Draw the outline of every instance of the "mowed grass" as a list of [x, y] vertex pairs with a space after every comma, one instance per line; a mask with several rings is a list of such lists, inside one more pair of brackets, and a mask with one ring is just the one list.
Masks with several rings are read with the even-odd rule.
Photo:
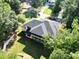
[[42, 13], [49, 15], [51, 15], [52, 11], [48, 6], [44, 6], [40, 9], [44, 9], [44, 12]]
[[17, 30], [18, 32], [19, 30], [18, 35], [15, 42], [14, 42], [13, 46], [8, 49], [8, 51], [14, 53], [18, 54], [23, 52], [27, 54], [31, 57], [33, 58], [31, 59], [48, 59], [49, 53], [48, 54], [49, 50], [45, 49], [44, 49], [43, 45], [39, 43], [34, 41], [35, 40], [32, 40], [25, 38], [23, 33], [21, 33], [22, 29], [20, 26]]

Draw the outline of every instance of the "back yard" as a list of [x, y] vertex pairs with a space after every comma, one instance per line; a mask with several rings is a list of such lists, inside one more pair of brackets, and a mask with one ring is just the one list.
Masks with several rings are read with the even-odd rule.
[[17, 57], [24, 56], [28, 56], [25, 58], [34, 59], [47, 59], [49, 55], [49, 50], [44, 48], [42, 44], [38, 43], [33, 40], [29, 39], [25, 37], [23, 32], [21, 32], [21, 27], [18, 28], [18, 29], [20, 32], [18, 34], [17, 40], [15, 41], [12, 47], [7, 50], [10, 52], [16, 53], [20, 56]]

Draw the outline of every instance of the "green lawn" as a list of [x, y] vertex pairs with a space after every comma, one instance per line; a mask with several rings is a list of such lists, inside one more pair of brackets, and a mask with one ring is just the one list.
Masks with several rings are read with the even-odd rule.
[[33, 40], [28, 39], [24, 37], [24, 34], [22, 33], [21, 32], [22, 29], [21, 28], [17, 29], [19, 30], [19, 34], [13, 46], [9, 49], [7, 50], [10, 52], [14, 52], [18, 54], [19, 53], [23, 52], [31, 56], [32, 58], [33, 59], [48, 59], [49, 53], [48, 54], [49, 50], [45, 49], [44, 48], [42, 45], [43, 44], [38, 43]]
[[48, 8], [47, 7], [44, 11], [45, 14], [50, 15], [51, 15], [52, 11], [52, 10]]
[[48, 6], [44, 6], [40, 8], [45, 10], [44, 11], [43, 13], [49, 15], [51, 15], [52, 11], [51, 8], [50, 10]]

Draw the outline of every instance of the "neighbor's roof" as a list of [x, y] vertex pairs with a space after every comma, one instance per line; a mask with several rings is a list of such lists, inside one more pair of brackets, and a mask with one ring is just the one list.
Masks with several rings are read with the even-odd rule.
[[20, 5], [22, 9], [26, 9], [31, 8], [31, 5], [28, 3], [24, 2], [20, 4]]

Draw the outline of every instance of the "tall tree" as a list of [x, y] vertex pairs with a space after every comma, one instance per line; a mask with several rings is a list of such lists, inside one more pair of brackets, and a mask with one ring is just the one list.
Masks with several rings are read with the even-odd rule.
[[38, 7], [44, 5], [45, 2], [47, 2], [47, 0], [28, 0], [30, 4], [34, 7]]
[[61, 8], [64, 8], [65, 9], [63, 14], [63, 18], [67, 21], [67, 27], [71, 27], [71, 24], [75, 16], [76, 17], [77, 16], [78, 18], [79, 14], [79, 10], [78, 12], [79, 8], [79, 0], [63, 0], [61, 3]]
[[17, 13], [19, 13], [19, 5], [21, 2], [21, 0], [4, 0], [5, 3], [6, 1], [9, 5], [10, 3], [10, 5], [12, 9], [13, 10]]
[[[72, 24], [72, 29], [66, 30], [68, 29], [61, 29], [59, 33], [58, 32], [57, 36], [51, 37], [53, 36], [46, 36], [45, 39], [42, 39], [44, 46], [52, 50], [53, 51], [50, 58], [51, 59], [67, 59], [66, 57], [66, 53], [65, 55], [66, 51], [69, 55], [69, 56], [74, 57], [70, 59], [73, 59], [77, 58], [78, 59], [79, 57], [74, 55], [78, 55], [79, 53], [77, 54], [73, 54], [79, 50], [79, 26], [78, 19], [75, 18]], [[59, 48], [57, 51], [56, 48]], [[71, 58], [67, 58], [69, 59]], [[53, 50], [53, 49], [54, 49], [55, 50]], [[71, 53], [72, 53], [72, 54], [71, 55]]]
[[60, 4], [62, 0], [56, 0], [55, 3], [53, 11], [54, 15], [54, 16], [58, 16], [58, 14], [61, 9]]
[[49, 58], [50, 59], [70, 59], [69, 53], [68, 55], [65, 51], [64, 51], [60, 49], [55, 49], [51, 54]]
[[3, 41], [1, 42], [8, 40], [9, 38], [9, 36], [11, 33], [12, 32], [16, 29], [18, 25], [17, 18], [15, 12], [11, 11], [11, 9], [9, 5], [10, 4], [4, 3], [0, 3], [0, 41]]

